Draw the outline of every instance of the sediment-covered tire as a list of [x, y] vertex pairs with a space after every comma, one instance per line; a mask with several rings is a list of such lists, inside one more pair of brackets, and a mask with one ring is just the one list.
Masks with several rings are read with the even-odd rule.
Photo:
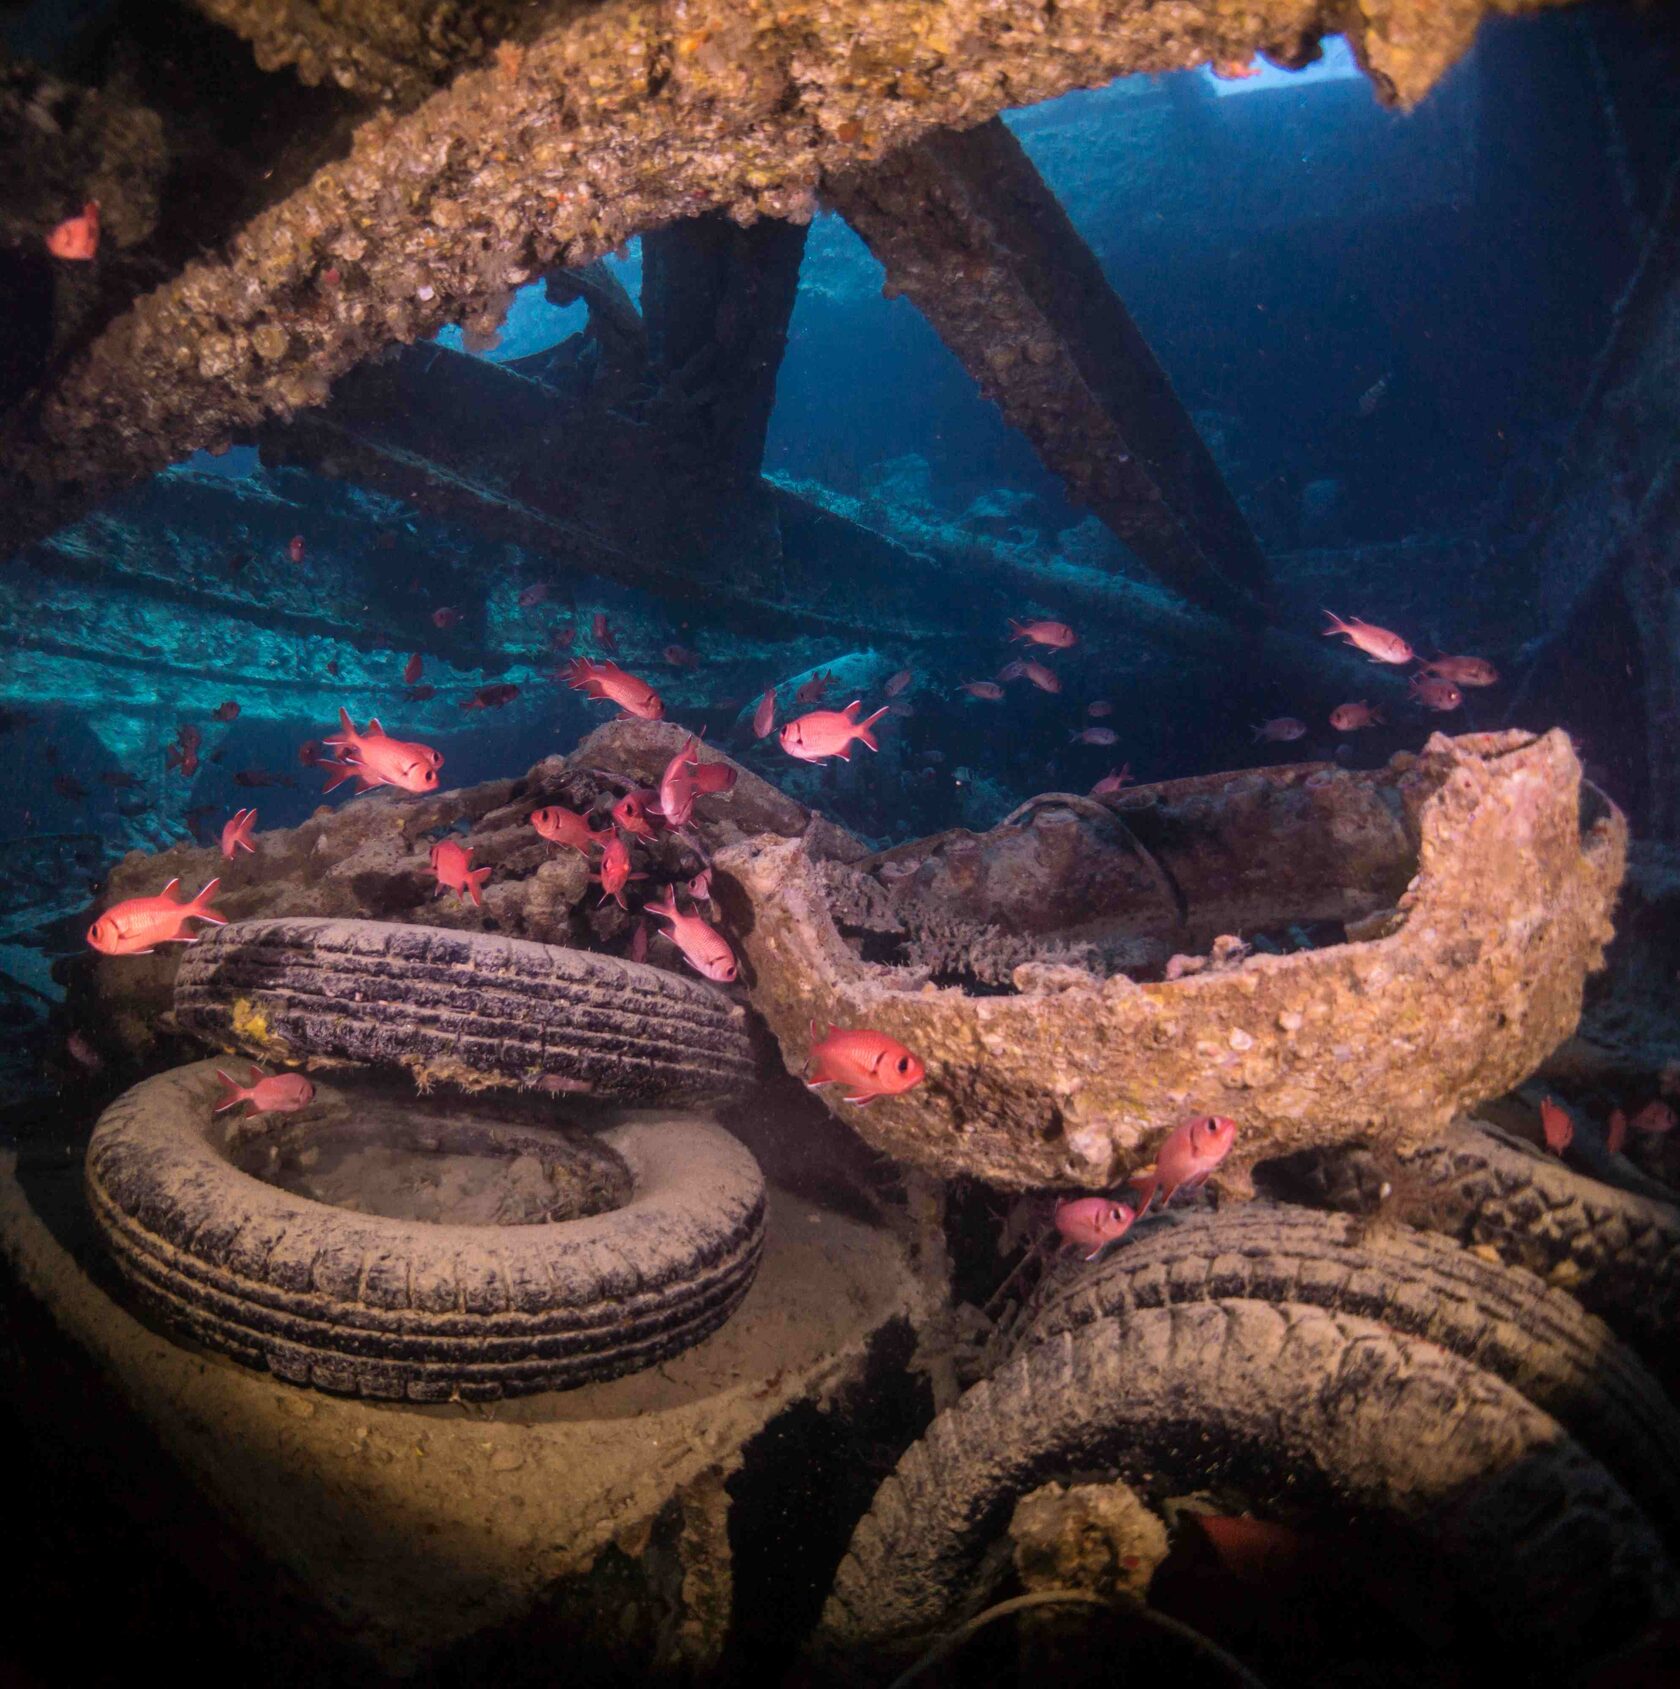
[[1649, 1522], [1607, 1471], [1516, 1390], [1435, 1345], [1404, 1337], [1370, 1320], [1292, 1304], [1229, 1300], [1146, 1309], [1045, 1338], [943, 1412], [882, 1485], [843, 1558], [815, 1640], [818, 1654], [850, 1666], [905, 1658], [987, 1598], [983, 1571], [1018, 1499], [1051, 1480], [1111, 1473], [1152, 1501], [1217, 1484], [1272, 1488], [1292, 1505], [1398, 1516], [1413, 1527], [1479, 1610], [1477, 1621], [1513, 1681], [1542, 1662], [1554, 1674], [1620, 1645], [1672, 1606], [1673, 1571]]
[[1664, 1365], [1680, 1332], [1680, 1208], [1577, 1174], [1553, 1157], [1535, 1153], [1491, 1127], [1465, 1124], [1441, 1140], [1394, 1158], [1356, 1147], [1291, 1159], [1290, 1188], [1344, 1211], [1368, 1212], [1389, 1203], [1406, 1223], [1447, 1234], [1464, 1245], [1490, 1248], [1509, 1264], [1520, 1266], [1567, 1290], [1645, 1354], [1665, 1379], [1673, 1379], [1673, 1367]]
[[86, 1158], [90, 1205], [121, 1272], [150, 1307], [206, 1344], [300, 1384], [372, 1397], [419, 1400], [480, 1399], [569, 1387], [642, 1369], [693, 1345], [728, 1319], [752, 1283], [762, 1246], [765, 1204], [763, 1177], [750, 1151], [708, 1119], [680, 1113], [612, 1128], [599, 1136], [629, 1166], [635, 1192], [621, 1209], [560, 1223], [513, 1226], [443, 1225], [350, 1212], [266, 1184], [231, 1165], [211, 1111], [218, 1089], [211, 1062], [148, 1079], [115, 1101], [98, 1121]]
[[613, 957], [494, 935], [383, 922], [311, 918], [281, 918], [232, 924], [206, 933], [184, 956], [177, 976], [174, 1011], [182, 1026], [220, 1047], [271, 1059], [325, 1058], [408, 1068], [424, 1083], [439, 1081], [471, 1089], [536, 1083], [545, 1075], [576, 1081], [597, 1096], [640, 1101], [698, 1100], [728, 1093], [748, 1083], [754, 1067], [742, 1010], [705, 982]]
[[1140, 1309], [1233, 1298], [1308, 1305], [1369, 1318], [1395, 1331], [1429, 1340], [1504, 1380], [1555, 1419], [1634, 1494], [1672, 1542], [1680, 1541], [1680, 1415], [1638, 1357], [1571, 1296], [1544, 1285], [1526, 1271], [1489, 1262], [1433, 1234], [1289, 1206], [1256, 1201], [1231, 1210], [1170, 1216], [1141, 1229], [1096, 1264], [1066, 1253], [1053, 1264], [1000, 1345], [999, 1364], [1034, 1342]]

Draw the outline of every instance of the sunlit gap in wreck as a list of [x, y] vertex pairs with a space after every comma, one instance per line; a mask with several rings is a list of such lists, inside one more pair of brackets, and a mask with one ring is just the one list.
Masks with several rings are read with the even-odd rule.
[[132, 1677], [137, 1657], [269, 1686], [404, 1683], [759, 1685], [1436, 1685], [1629, 1681], [1671, 1655], [1680, 1513], [1674, 1263], [1680, 1256], [1679, 573], [1680, 51], [1672, 9], [1368, 0], [1359, 37], [1293, 40], [1225, 5], [1040, 7], [1024, 29], [992, 5], [669, 8], [36, 1], [0, 15], [0, 478], [0, 1404], [20, 1558], [0, 1682], [68, 1686]]

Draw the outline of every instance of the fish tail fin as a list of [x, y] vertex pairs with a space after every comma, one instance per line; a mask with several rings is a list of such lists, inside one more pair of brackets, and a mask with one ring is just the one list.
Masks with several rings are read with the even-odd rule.
[[464, 878], [472, 901], [475, 906], [482, 906], [481, 887], [486, 883], [492, 872], [490, 865], [470, 871]]
[[228, 918], [211, 908], [211, 901], [220, 883], [219, 877], [215, 877], [205, 884], [201, 890], [186, 906], [187, 911], [199, 918], [217, 925], [228, 925]]
[[216, 1075], [226, 1089], [214, 1107], [213, 1114], [219, 1114], [238, 1105], [248, 1097], [248, 1090], [224, 1071], [217, 1068]]
[[1131, 1177], [1128, 1181], [1129, 1187], [1138, 1193], [1138, 1200], [1134, 1206], [1136, 1215], [1141, 1217], [1146, 1214], [1160, 1186], [1160, 1176], [1155, 1166], [1150, 1165]]
[[1327, 617], [1332, 625], [1322, 631], [1325, 636], [1332, 636], [1338, 633], [1344, 633], [1349, 631], [1346, 623], [1327, 608], [1321, 611]]
[[879, 751], [878, 742], [870, 730], [881, 717], [889, 713], [888, 707], [884, 706], [862, 721], [857, 723], [855, 737], [862, 741], [872, 751]]
[[1023, 624], [1014, 618], [1008, 618], [1008, 624], [1011, 630], [1011, 640], [1025, 637], [1025, 629]]
[[328, 759], [317, 765], [334, 770], [323, 789], [323, 795], [332, 791], [342, 784], [360, 775], [359, 765], [349, 762], [340, 762]]
[[1386, 724], [1381, 706], [1375, 706], [1370, 708], [1370, 718], [1374, 723], [1381, 724]]

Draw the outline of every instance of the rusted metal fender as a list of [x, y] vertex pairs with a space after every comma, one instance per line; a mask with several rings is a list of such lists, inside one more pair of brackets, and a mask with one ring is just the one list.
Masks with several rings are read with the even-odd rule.
[[[818, 1093], [877, 1150], [942, 1176], [971, 1175], [1009, 1188], [1112, 1185], [1151, 1160], [1164, 1134], [1186, 1115], [1228, 1113], [1241, 1127], [1223, 1182], [1240, 1195], [1256, 1160], [1353, 1137], [1405, 1149], [1440, 1136], [1454, 1117], [1518, 1084], [1577, 1026], [1585, 977], [1601, 965], [1626, 856], [1626, 819], [1584, 779], [1568, 735], [1556, 732], [1431, 737], [1423, 751], [1371, 772], [1291, 767], [1198, 778], [1127, 793], [1120, 817], [1186, 897], [1179, 923], [1166, 929], [1154, 871], [1137, 874], [1136, 930], [1182, 949], [1306, 916], [1360, 937], [1286, 954], [1250, 954], [1171, 980], [1157, 963], [1101, 976], [1082, 966], [1028, 962], [991, 995], [940, 982], [938, 971], [863, 960], [834, 918], [835, 876], [865, 871], [815, 863], [799, 839], [748, 839], [716, 856], [716, 879], [746, 964], [743, 976], [794, 1072], [804, 1067], [812, 1022], [875, 1027], [906, 1043], [927, 1064], [926, 1080], [905, 1095], [850, 1106], [829, 1089]], [[1049, 938], [1031, 914], [1046, 907], [1045, 861], [1068, 860], [1065, 812], [1057, 852], [1040, 850], [1027, 874], [1015, 823], [962, 841], [961, 880], [984, 889], [987, 928]], [[919, 877], [950, 908], [949, 869], [903, 846], [878, 861]], [[1129, 927], [1123, 896], [1102, 912], [1110, 936]], [[1015, 863], [1021, 904], [1011, 915], [1004, 864]]]

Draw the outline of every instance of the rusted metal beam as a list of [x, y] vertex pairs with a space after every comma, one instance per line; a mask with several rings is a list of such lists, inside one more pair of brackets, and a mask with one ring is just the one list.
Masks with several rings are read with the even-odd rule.
[[1170, 382], [1091, 251], [1008, 128], [995, 119], [971, 130], [936, 134], [867, 171], [850, 172], [825, 185], [825, 193], [886, 268], [888, 288], [915, 302], [956, 357], [1078, 501], [1088, 506], [1158, 579], [1182, 595], [1237, 621], [1262, 620], [1267, 566], [1254, 536]]
[[[1323, 34], [1345, 29], [1385, 98], [1413, 104], [1467, 46], [1486, 13], [1533, 9], [1554, 0], [1189, 0], [1170, 6], [1126, 0], [880, 0], [861, 8], [852, 0], [607, 0], [550, 25], [483, 69], [468, 69], [403, 116], [381, 111], [361, 126], [348, 157], [327, 166], [283, 202], [253, 218], [228, 244], [147, 293], [0, 427], [0, 551], [67, 518], [126, 481], [326, 399], [333, 382], [375, 351], [491, 310], [497, 297], [547, 269], [583, 265], [632, 235], [714, 207], [747, 224], [762, 216], [807, 219], [821, 177], [877, 160], [943, 126], [976, 124], [1004, 110], [1136, 71], [1161, 72], [1264, 52], [1298, 63]], [[298, 38], [262, 43], [262, 63], [310, 68], [321, 51]], [[272, 7], [209, 7], [257, 41]], [[432, 9], [411, 3], [390, 8], [418, 20]]]

